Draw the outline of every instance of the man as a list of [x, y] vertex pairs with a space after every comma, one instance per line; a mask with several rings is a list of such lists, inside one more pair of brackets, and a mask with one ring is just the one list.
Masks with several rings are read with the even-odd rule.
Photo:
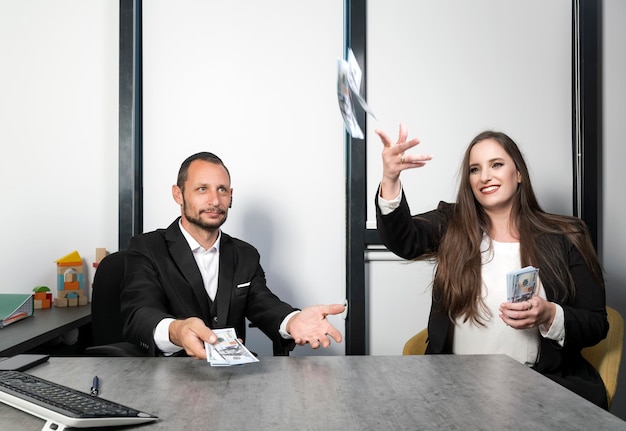
[[257, 326], [274, 342], [290, 350], [297, 345], [310, 344], [311, 348], [328, 347], [332, 339], [341, 343], [341, 333], [327, 321], [326, 316], [342, 313], [345, 306], [338, 304], [309, 306], [300, 311], [283, 302], [268, 289], [258, 253], [254, 247], [221, 231], [232, 203], [232, 191], [229, 172], [219, 157], [206, 151], [188, 157], [180, 167], [177, 184], [171, 187], [173, 198], [181, 208], [181, 216], [167, 228], [135, 236], [130, 243], [121, 297], [125, 338], [153, 355], [185, 354], [198, 359], [206, 359], [204, 343], [216, 344], [217, 337], [211, 329], [234, 327], [239, 337], [245, 340], [245, 317]]

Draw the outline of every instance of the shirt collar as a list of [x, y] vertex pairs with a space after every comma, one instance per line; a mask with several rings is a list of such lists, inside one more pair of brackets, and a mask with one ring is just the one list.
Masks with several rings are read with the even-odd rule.
[[[208, 251], [203, 248], [191, 235], [182, 225], [181, 218], [178, 222], [179, 227], [189, 246], [192, 252], [203, 251]], [[219, 253], [219, 246], [221, 238], [221, 228], [218, 232], [218, 236], [215, 242], [210, 249], [214, 249]]]

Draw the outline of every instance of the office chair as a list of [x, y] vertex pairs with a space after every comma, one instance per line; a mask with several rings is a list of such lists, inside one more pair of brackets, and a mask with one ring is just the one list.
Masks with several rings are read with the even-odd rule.
[[119, 356], [123, 357], [138, 356], [147, 356], [145, 352], [133, 344], [123, 340], [122, 333], [123, 322], [120, 309], [120, 301], [121, 285], [125, 270], [125, 251], [119, 251], [105, 256], [98, 265], [94, 276], [92, 298], [92, 334], [94, 346], [85, 348], [84, 354], [88, 356]]
[[421, 355], [425, 354], [426, 349], [428, 342], [428, 333], [427, 328], [425, 328], [419, 332], [415, 335], [410, 338], [404, 345], [402, 355]]
[[624, 335], [624, 320], [620, 313], [616, 310], [607, 306], [607, 316], [609, 323], [609, 330], [605, 339], [594, 346], [583, 349], [582, 352], [583, 357], [593, 365], [602, 377], [607, 393], [608, 407], [610, 409], [617, 387], [619, 371], [623, 349]]
[[[624, 320], [620, 313], [616, 310], [607, 306], [607, 316], [609, 324], [609, 330], [605, 339], [594, 346], [583, 349], [582, 352], [583, 357], [593, 365], [601, 376], [606, 388], [607, 394], [608, 406], [610, 407], [616, 392], [624, 340]], [[424, 355], [428, 341], [428, 336], [427, 327], [409, 339], [404, 345], [402, 355]]]

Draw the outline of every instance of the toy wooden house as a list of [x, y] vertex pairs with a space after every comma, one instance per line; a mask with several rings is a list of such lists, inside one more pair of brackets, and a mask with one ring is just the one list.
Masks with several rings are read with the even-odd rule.
[[56, 307], [80, 306], [88, 304], [88, 297], [86, 292], [82, 259], [77, 250], [55, 261], [57, 265], [57, 297], [53, 300]]

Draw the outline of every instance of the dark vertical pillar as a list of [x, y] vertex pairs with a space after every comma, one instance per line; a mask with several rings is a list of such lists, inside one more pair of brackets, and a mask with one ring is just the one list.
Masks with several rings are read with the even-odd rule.
[[120, 250], [126, 249], [130, 238], [143, 230], [142, 149], [142, 79], [141, 0], [120, 0], [119, 78], [119, 230], [118, 245]]
[[[366, 140], [355, 139], [347, 135], [347, 202], [347, 234], [346, 296], [349, 302], [349, 311], [346, 323], [346, 338], [345, 342], [347, 355], [362, 355], [367, 354], [366, 342], [367, 336], [366, 329], [367, 315], [366, 299], [365, 258], [366, 208]], [[366, 90], [367, 73], [366, 66], [366, 0], [346, 0], [345, 11], [346, 53], [347, 48], [351, 48], [362, 71], [362, 90]], [[366, 131], [366, 114], [355, 106], [355, 115], [365, 134]]]
[[573, 0], [573, 72], [573, 123], [574, 131], [573, 152], [574, 174], [574, 213], [585, 221], [590, 231], [593, 243], [597, 250], [600, 250], [602, 201], [602, 74], [601, 2], [595, 0]]

